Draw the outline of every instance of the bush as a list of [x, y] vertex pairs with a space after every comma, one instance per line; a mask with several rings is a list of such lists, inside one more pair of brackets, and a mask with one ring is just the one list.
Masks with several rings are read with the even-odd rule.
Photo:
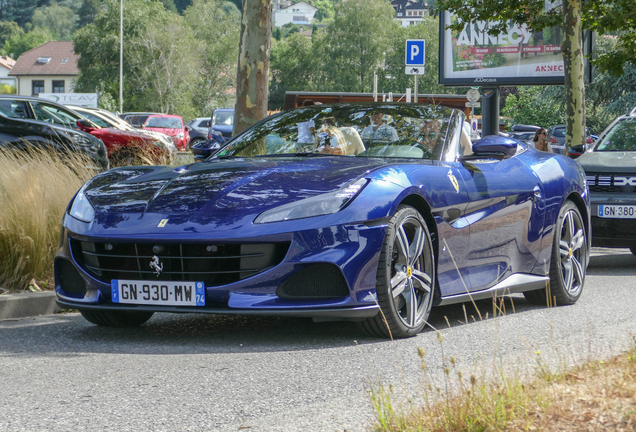
[[35, 279], [39, 284], [53, 286], [53, 261], [60, 238], [60, 221], [69, 201], [77, 191], [94, 173], [86, 168], [87, 164], [79, 157], [63, 157], [46, 151], [18, 152], [3, 150], [0, 154], [0, 240], [0, 287], [5, 287], [12, 291], [25, 289], [31, 279]]

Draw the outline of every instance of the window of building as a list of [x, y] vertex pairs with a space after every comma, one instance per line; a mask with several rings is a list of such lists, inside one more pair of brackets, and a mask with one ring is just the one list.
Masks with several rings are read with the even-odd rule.
[[68, 58], [66, 57], [62, 59], [60, 63], [63, 64], [67, 63], [68, 62]]
[[44, 88], [44, 81], [42, 80], [33, 80], [32, 83], [32, 96], [37, 96], [45, 91]]
[[52, 92], [55, 93], [64, 93], [65, 91], [65, 81], [63, 80], [59, 81], [52, 81]]
[[408, 11], [408, 16], [411, 16], [412, 14], [412, 12], [410, 11]]

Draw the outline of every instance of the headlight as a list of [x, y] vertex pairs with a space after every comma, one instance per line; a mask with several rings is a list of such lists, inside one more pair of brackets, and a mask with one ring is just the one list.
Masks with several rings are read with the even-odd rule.
[[88, 223], [92, 221], [95, 215], [94, 209], [88, 199], [84, 193], [84, 187], [82, 187], [76, 196], [69, 213], [71, 216], [81, 221]]
[[324, 194], [285, 205], [263, 212], [255, 219], [255, 223], [265, 223], [299, 219], [335, 213], [347, 206], [357, 195], [367, 183], [367, 179], [361, 179], [343, 188], [333, 192]]

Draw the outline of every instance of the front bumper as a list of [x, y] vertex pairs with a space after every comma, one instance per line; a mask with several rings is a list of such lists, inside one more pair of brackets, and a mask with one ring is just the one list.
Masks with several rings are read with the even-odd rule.
[[[195, 241], [208, 243], [231, 242], [250, 244], [266, 241], [271, 242], [284, 241], [290, 243], [286, 254], [280, 263], [257, 274], [226, 284], [206, 287], [206, 305], [201, 307], [179, 306], [132, 305], [111, 302], [111, 281], [101, 280], [89, 272], [71, 241], [150, 242], [166, 242], [165, 238], [150, 239], [110, 238], [96, 238], [64, 228], [62, 241], [55, 260], [55, 280], [58, 303], [61, 307], [83, 310], [126, 310], [187, 313], [304, 316], [309, 317], [357, 319], [376, 315], [378, 308], [375, 292], [377, 266], [385, 233], [386, 225], [347, 224], [288, 233], [280, 233], [260, 238], [245, 238], [230, 240], [214, 238], [203, 239], [200, 235], [172, 240], [184, 244]], [[281, 295], [280, 288], [309, 268], [326, 265], [339, 273], [344, 284], [344, 294], [336, 297], [308, 298], [297, 298]], [[69, 264], [83, 282], [85, 291], [68, 290], [67, 279], [60, 268], [69, 268]]]
[[636, 248], [636, 219], [624, 219], [599, 217], [598, 209], [599, 205], [636, 205], [636, 193], [627, 194], [625, 193], [597, 193], [592, 192], [590, 195], [591, 203], [592, 227], [592, 247], [599, 247], [630, 248]]

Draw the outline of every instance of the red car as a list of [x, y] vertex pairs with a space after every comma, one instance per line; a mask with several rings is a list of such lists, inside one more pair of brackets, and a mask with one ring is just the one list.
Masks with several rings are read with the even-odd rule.
[[171, 157], [170, 151], [157, 139], [149, 136], [140, 132], [122, 130], [109, 127], [102, 127], [87, 119], [79, 119], [76, 122], [78, 128], [100, 139], [106, 146], [109, 159], [115, 165], [131, 165], [143, 162], [144, 157], [155, 163], [165, 164]]
[[175, 145], [179, 150], [183, 151], [187, 150], [190, 136], [182, 117], [176, 115], [160, 114], [149, 116], [142, 127], [145, 129], [156, 131], [166, 134], [172, 137]]

